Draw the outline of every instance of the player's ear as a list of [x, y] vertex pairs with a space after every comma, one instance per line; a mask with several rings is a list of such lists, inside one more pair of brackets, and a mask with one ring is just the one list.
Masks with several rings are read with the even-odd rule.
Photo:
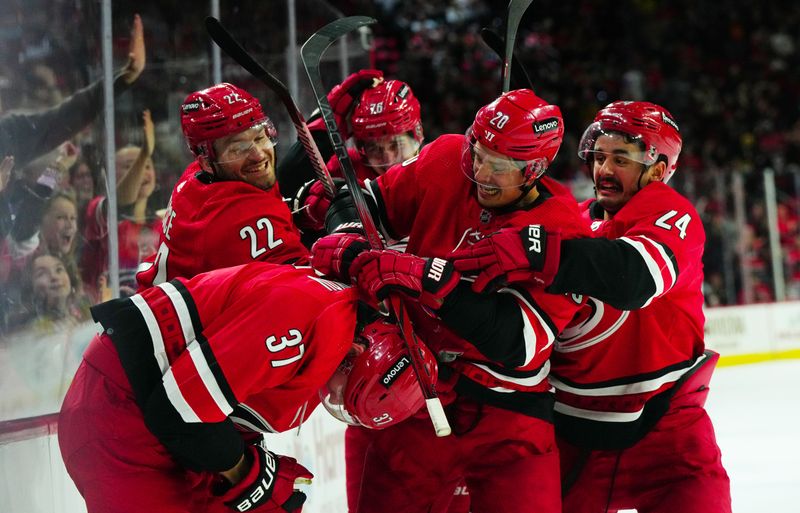
[[660, 160], [652, 165], [648, 171], [649, 177], [649, 182], [663, 182], [665, 175], [667, 166], [666, 161]]

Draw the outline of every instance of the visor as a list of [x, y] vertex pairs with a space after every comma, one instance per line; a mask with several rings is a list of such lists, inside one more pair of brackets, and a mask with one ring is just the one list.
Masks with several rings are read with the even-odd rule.
[[[529, 178], [537, 178], [545, 172], [548, 166], [548, 162], [546, 158], [531, 160], [520, 160], [505, 156], [483, 147], [472, 135], [472, 127], [466, 131], [462, 153], [462, 171], [469, 180], [479, 185], [495, 185], [476, 181], [477, 173], [489, 171], [493, 175], [505, 175], [511, 173], [521, 173], [526, 176], [526, 183]], [[519, 188], [520, 184], [510, 186], [495, 186], [501, 189], [512, 189]]]
[[268, 118], [264, 119], [242, 132], [248, 132], [257, 133], [263, 129], [263, 136], [257, 135], [253, 141], [247, 142], [243, 141], [239, 142], [233, 142], [227, 145], [225, 149], [218, 157], [216, 162], [220, 164], [242, 160], [248, 156], [257, 147], [262, 151], [268, 151], [274, 149], [277, 145], [277, 138], [272, 134], [276, 134], [274, 126]]
[[[620, 165], [630, 161], [648, 166], [656, 163], [658, 155], [654, 147], [649, 147], [644, 137], [640, 134], [632, 134], [620, 132], [604, 126], [601, 122], [594, 122], [585, 130], [578, 147], [578, 156], [586, 162], [590, 162], [600, 155], [604, 157], [618, 160]], [[600, 137], [606, 137], [611, 140], [617, 140], [628, 145], [624, 150], [606, 151], [602, 148], [597, 149], [597, 142]], [[636, 145], [635, 149], [630, 145]]]
[[420, 143], [406, 133], [372, 139], [356, 140], [356, 146], [363, 160], [363, 164], [373, 167], [387, 168], [391, 166], [402, 162], [416, 155], [420, 147]]
[[356, 359], [363, 353], [365, 349], [364, 345], [354, 342], [351, 349], [339, 365], [334, 373], [319, 391], [319, 396], [322, 404], [327, 411], [335, 418], [349, 425], [358, 426], [362, 425], [347, 411], [345, 405], [345, 396], [347, 384]]

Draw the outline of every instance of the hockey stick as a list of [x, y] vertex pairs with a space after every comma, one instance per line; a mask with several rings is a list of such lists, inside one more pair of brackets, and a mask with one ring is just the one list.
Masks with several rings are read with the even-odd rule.
[[216, 18], [209, 16], [205, 21], [207, 31], [212, 40], [234, 60], [252, 75], [263, 83], [277, 95], [285, 107], [297, 132], [298, 137], [310, 161], [315, 174], [322, 184], [328, 197], [333, 198], [336, 192], [336, 188], [328, 170], [325, 162], [309, 131], [307, 123], [285, 85], [262, 66], [240, 45]]
[[[362, 16], [354, 16], [336, 20], [323, 27], [309, 38], [301, 47], [301, 58], [335, 152], [341, 165], [344, 176], [366, 236], [372, 249], [383, 249], [384, 246], [363, 195], [346, 148], [335, 121], [320, 73], [320, 61], [323, 53], [333, 42], [349, 32], [363, 26], [375, 23], [375, 19]], [[420, 344], [415, 335], [409, 319], [405, 314], [401, 299], [391, 294], [388, 299], [392, 310], [398, 321], [402, 337], [408, 349], [411, 362], [419, 383], [437, 436], [448, 436], [451, 430], [431, 376], [427, 371], [421, 361]]]
[[[511, 73], [510, 88], [518, 89], [519, 88], [527, 88], [533, 90], [533, 83], [526, 69], [516, 56], [516, 52], [513, 53], [515, 57], [512, 61], [511, 68]], [[502, 59], [504, 50], [504, 42], [500, 35], [495, 32], [491, 29], [486, 27], [481, 29], [480, 34], [485, 44], [492, 50]]]
[[513, 49], [519, 24], [524, 13], [532, 2], [532, 0], [510, 0], [507, 10], [504, 59], [502, 73], [503, 80], [502, 93], [508, 92], [510, 87], [510, 79], [511, 63], [513, 59]]

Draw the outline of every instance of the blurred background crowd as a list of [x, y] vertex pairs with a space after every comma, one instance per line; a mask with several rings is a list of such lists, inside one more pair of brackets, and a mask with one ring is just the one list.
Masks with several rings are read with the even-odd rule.
[[[678, 171], [671, 184], [694, 201], [706, 224], [705, 291], [708, 306], [800, 299], [800, 82], [796, 70], [800, 68], [800, 4], [783, 0], [756, 5], [738, 0], [690, 1], [623, 0], [615, 2], [536, 0], [523, 19], [517, 39], [518, 59], [526, 66], [538, 94], [562, 108], [568, 135], [550, 173], [571, 186], [578, 199], [592, 196], [592, 185], [576, 157], [575, 145], [597, 109], [616, 99], [649, 100], [666, 106], [679, 122], [684, 140]], [[137, 13], [141, 15], [147, 63], [131, 83], [114, 82], [115, 191], [109, 191], [103, 126], [101, 4], [94, 0], [8, 0], [0, 15], [0, 119], [5, 122], [63, 106], [78, 94], [87, 94], [78, 110], [64, 111], [45, 122], [34, 116], [34, 140], [15, 154], [0, 140], [0, 344], [23, 334], [34, 339], [64, 333], [88, 320], [88, 305], [113, 296], [108, 277], [107, 197], [113, 193], [118, 211], [120, 294], [134, 290], [133, 274], [141, 258], [154, 252], [160, 220], [173, 184], [191, 158], [180, 133], [178, 105], [189, 92], [212, 84], [211, 47], [202, 25], [209, 3], [166, 0], [151, 3], [113, 0], [112, 45], [115, 69], [124, 73]], [[501, 59], [480, 40], [482, 26], [502, 30], [506, 0], [353, 0], [345, 1], [297, 0], [220, 0], [220, 18], [260, 61], [278, 76], [292, 82], [288, 39], [295, 32], [298, 45], [319, 27], [341, 15], [365, 14], [378, 18], [370, 37], [352, 37], [342, 51], [329, 50], [323, 74], [332, 86], [353, 69], [370, 66], [409, 83], [421, 101], [427, 141], [445, 133], [462, 133], [470, 124], [477, 108], [498, 95]], [[281, 105], [267, 89], [223, 56], [221, 76], [260, 97], [280, 131], [280, 149], [291, 144], [295, 134]], [[314, 103], [300, 67], [298, 102], [308, 116]], [[0, 123], [0, 138], [12, 137]]]

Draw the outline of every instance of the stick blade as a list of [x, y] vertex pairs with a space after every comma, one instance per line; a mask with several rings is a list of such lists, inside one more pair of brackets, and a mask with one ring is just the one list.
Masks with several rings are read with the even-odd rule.
[[304, 63], [317, 63], [324, 52], [333, 42], [342, 36], [358, 28], [376, 23], [376, 19], [365, 16], [351, 16], [337, 19], [321, 28], [310, 37], [301, 47], [301, 58]]
[[510, 68], [513, 57], [513, 49], [519, 24], [523, 15], [532, 2], [532, 0], [512, 0], [508, 3], [506, 22], [505, 47], [504, 59], [502, 77], [503, 75], [503, 84], [502, 93], [508, 92], [510, 87]]

